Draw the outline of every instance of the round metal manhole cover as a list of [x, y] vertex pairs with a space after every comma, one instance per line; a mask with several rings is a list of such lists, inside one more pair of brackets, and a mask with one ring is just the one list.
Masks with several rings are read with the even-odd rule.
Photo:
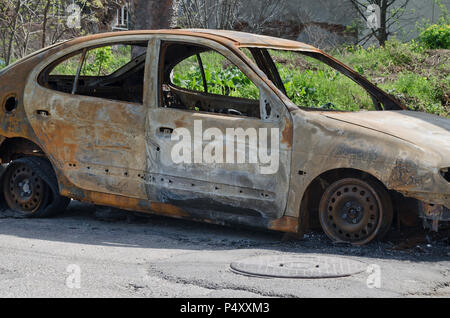
[[334, 278], [350, 276], [366, 271], [368, 265], [362, 262], [340, 257], [294, 255], [290, 256], [284, 255], [276, 256], [264, 256], [254, 257], [235, 262], [230, 265], [232, 270], [240, 274], [263, 277], [286, 278]]

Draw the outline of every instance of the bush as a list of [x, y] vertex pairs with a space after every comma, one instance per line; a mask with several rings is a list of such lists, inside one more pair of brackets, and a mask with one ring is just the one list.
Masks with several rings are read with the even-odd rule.
[[373, 82], [399, 99], [406, 105], [414, 109], [438, 115], [450, 117], [450, 80], [450, 58], [447, 53], [428, 49], [422, 42], [413, 41], [405, 43], [400, 42], [394, 38], [387, 41], [385, 47], [371, 47], [367, 48], [357, 47], [346, 48], [334, 53], [337, 58], [353, 68]]
[[443, 98], [443, 91], [440, 87], [440, 82], [438, 78], [434, 76], [425, 77], [411, 72], [406, 72], [397, 74], [397, 80], [392, 82], [381, 85], [381, 87], [404, 102], [410, 107], [416, 110], [432, 113], [437, 115], [446, 116], [447, 112], [441, 101]]
[[435, 24], [430, 26], [423, 31], [422, 32], [419, 37], [424, 46], [430, 49], [450, 49], [450, 24], [444, 25], [439, 25]]
[[385, 72], [387, 67], [398, 66], [403, 67], [407, 66], [411, 67], [419, 64], [423, 62], [425, 57], [423, 53], [424, 48], [414, 41], [403, 43], [394, 38], [387, 41], [384, 47], [379, 47], [371, 46], [367, 48], [361, 47], [359, 46], [346, 48], [330, 54], [334, 55], [345, 63], [350, 65], [357, 71], [363, 75], [368, 71], [376, 71]]

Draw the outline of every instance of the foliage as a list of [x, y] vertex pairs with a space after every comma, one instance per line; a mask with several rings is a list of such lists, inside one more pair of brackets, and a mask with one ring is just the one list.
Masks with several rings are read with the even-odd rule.
[[[385, 47], [373, 47], [365, 48], [354, 46], [331, 52], [336, 57], [400, 100], [406, 105], [414, 109], [444, 116], [450, 116], [450, 56], [444, 52], [428, 50], [416, 42], [402, 43], [394, 39], [387, 41]], [[271, 51], [285, 85], [288, 97], [297, 105], [313, 107], [320, 107], [325, 105], [329, 108], [355, 111], [361, 109], [373, 109], [372, 101], [367, 92], [345, 76], [318, 61], [295, 53], [276, 51]], [[258, 89], [239, 69], [225, 59], [222, 55], [214, 53], [201, 53], [209, 93], [252, 99], [259, 99]], [[110, 74], [131, 60], [131, 47], [122, 45], [96, 49], [87, 57], [87, 63], [82, 75], [93, 76]], [[192, 90], [204, 92], [202, 76], [196, 57], [192, 56], [175, 67], [172, 79], [175, 85]], [[78, 54], [58, 66], [55, 70], [60, 75], [75, 75], [80, 58]]]
[[[443, 116], [450, 116], [449, 96], [450, 92], [450, 55], [428, 50], [415, 41], [403, 43], [393, 39], [386, 42], [385, 47], [377, 47], [373, 46], [366, 49], [358, 46], [349, 47], [331, 52], [338, 59], [342, 61], [397, 98], [410, 108]], [[355, 111], [361, 109], [372, 110], [373, 106], [372, 100], [365, 90], [345, 76], [325, 65], [311, 58], [301, 56], [295, 53], [276, 51], [270, 51], [277, 65], [289, 98], [298, 105], [312, 107], [325, 107], [334, 109]], [[240, 71], [234, 71], [230, 65], [225, 65], [222, 59], [203, 53], [202, 58], [205, 65], [205, 73], [208, 83], [208, 90], [212, 93], [220, 94], [225, 93], [231, 96], [250, 98], [257, 98], [257, 90], [254, 85], [250, 85], [248, 80]], [[178, 65], [175, 69], [173, 81], [177, 86], [199, 91], [203, 91], [203, 83], [200, 69], [194, 56]]]
[[111, 46], [105, 46], [89, 51], [89, 56], [87, 56], [82, 71], [82, 75], [88, 76], [92, 76], [109, 75], [108, 70], [111, 66], [113, 59], [113, 55]]
[[[114, 46], [107, 46], [98, 48], [88, 51], [81, 73], [82, 76], [103, 76], [111, 74], [131, 61], [131, 46], [127, 45], [116, 45]], [[77, 56], [72, 57], [61, 63], [52, 71], [51, 75], [75, 75], [79, 65], [81, 54], [75, 55]]]
[[353, 46], [347, 47], [342, 50], [336, 50], [332, 53], [345, 62], [364, 75], [368, 71], [377, 71], [380, 73], [390, 73], [396, 67], [404, 67], [408, 68], [419, 65], [425, 61], [426, 53], [424, 47], [413, 41], [407, 43], [403, 43], [395, 39], [387, 41], [384, 47], [371, 46], [367, 48], [359, 46]]
[[[243, 30], [253, 33], [264, 33], [265, 29], [270, 22], [278, 19], [284, 14], [287, 3], [287, 0], [279, 0], [275, 1], [271, 0], [175, 0], [179, 8], [179, 12], [178, 25], [184, 28], [233, 29]], [[245, 10], [245, 8], [253, 8], [250, 10]]]
[[70, 58], [59, 64], [52, 70], [51, 75], [68, 75], [75, 76], [77, 72], [80, 61], [81, 55], [81, 53]]
[[345, 76], [326, 65], [314, 59], [303, 56], [297, 53], [277, 51], [272, 50], [270, 52], [275, 61], [284, 84], [288, 97], [296, 104], [300, 106], [313, 107], [317, 108], [321, 107], [342, 110], [355, 111], [361, 109], [365, 109], [369, 110], [373, 109], [373, 104], [371, 98], [361, 87]]
[[450, 49], [450, 24], [444, 25], [439, 25], [435, 24], [430, 26], [423, 31], [420, 35], [420, 40], [427, 48], [434, 49]]
[[429, 77], [419, 76], [417, 74], [410, 72], [403, 72], [398, 75], [397, 80], [392, 82], [381, 85], [381, 87], [390, 93], [403, 100], [411, 107], [417, 110], [424, 111], [440, 115], [448, 116], [449, 112], [443, 106], [441, 102], [443, 98], [443, 91], [440, 86], [438, 78], [434, 76]]
[[[220, 55], [216, 53], [202, 53], [201, 55], [204, 67], [205, 77], [208, 87], [208, 93], [251, 99], [258, 99], [259, 94], [258, 89], [237, 67], [229, 63]], [[201, 70], [198, 64], [195, 56], [181, 63], [174, 69], [173, 83], [178, 86], [187, 89], [204, 92]]]
[[76, 10], [70, 11], [73, 0], [2, 0], [0, 3], [0, 58], [9, 64], [14, 60], [19, 59], [38, 49], [62, 40], [84, 35], [93, 31], [97, 28], [99, 23], [108, 24], [113, 17], [107, 14], [110, 10], [124, 3], [124, 0], [78, 0], [74, 3], [80, 7], [81, 13], [80, 28], [76, 22], [75, 27], [67, 22], [71, 19], [75, 19], [78, 15]]
[[450, 103], [449, 99], [450, 89], [450, 54], [443, 52], [429, 50], [419, 42], [412, 41], [405, 44], [393, 39], [386, 42], [385, 47], [370, 47], [366, 49], [361, 47], [350, 47], [332, 52], [336, 57], [396, 97], [403, 101], [405, 105], [418, 110], [444, 116], [450, 116]]

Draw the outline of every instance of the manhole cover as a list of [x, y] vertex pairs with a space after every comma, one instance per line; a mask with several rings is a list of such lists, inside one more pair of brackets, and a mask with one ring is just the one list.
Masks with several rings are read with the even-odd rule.
[[324, 256], [282, 255], [276, 256], [264, 256], [254, 257], [235, 262], [230, 265], [232, 270], [238, 273], [253, 276], [284, 278], [333, 278], [351, 276], [366, 271], [367, 267], [365, 263], [345, 258]]

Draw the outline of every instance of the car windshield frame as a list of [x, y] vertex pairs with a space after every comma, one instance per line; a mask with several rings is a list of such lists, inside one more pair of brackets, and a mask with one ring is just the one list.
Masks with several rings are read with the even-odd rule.
[[[239, 50], [244, 56], [255, 64], [281, 92], [290, 100], [286, 93], [285, 87], [275, 63], [269, 51], [270, 50], [289, 52], [295, 53], [312, 58], [327, 65], [336, 71], [350, 79], [362, 88], [369, 94], [373, 101], [375, 110], [377, 111], [398, 110], [410, 110], [403, 103], [371, 82], [366, 78], [348, 66], [320, 50], [316, 49], [301, 49], [271, 46], [239, 46]], [[297, 106], [303, 109], [320, 111], [327, 110], [322, 108], [306, 107]], [[247, 49], [253, 54], [251, 58], [246, 55], [243, 49]]]

